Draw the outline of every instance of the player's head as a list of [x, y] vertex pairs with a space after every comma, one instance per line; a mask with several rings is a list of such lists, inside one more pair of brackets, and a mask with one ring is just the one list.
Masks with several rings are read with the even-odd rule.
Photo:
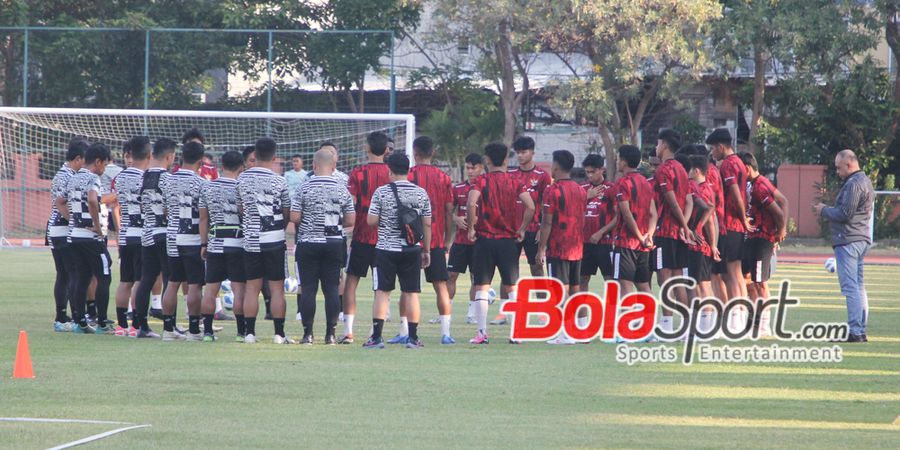
[[214, 159], [213, 155], [209, 152], [205, 152], [202, 158], [202, 163], [205, 165], [210, 166], [214, 166]]
[[477, 177], [481, 175], [484, 171], [484, 158], [482, 155], [475, 153], [469, 153], [465, 158], [465, 173], [468, 180], [472, 180]]
[[244, 164], [244, 160], [242, 155], [240, 152], [233, 150], [229, 150], [224, 153], [221, 158], [222, 167], [225, 173], [234, 176], [241, 171]]
[[158, 163], [163, 163], [163, 167], [168, 168], [171, 166], [175, 159], [176, 147], [177, 144], [172, 140], [167, 138], [158, 138], [153, 146], [152, 155], [154, 160]]
[[742, 152], [738, 155], [746, 167], [748, 176], [752, 179], [756, 178], [759, 174], [759, 168], [758, 163], [755, 157], [752, 153], [746, 152]]
[[425, 160], [429, 160], [433, 157], [434, 153], [434, 145], [433, 141], [430, 137], [426, 136], [419, 136], [413, 141], [413, 145], [414, 155], [417, 159]]
[[690, 156], [686, 154], [682, 153], [675, 153], [674, 158], [684, 169], [686, 173], [691, 170]]
[[726, 156], [732, 152], [732, 137], [728, 129], [722, 128], [718, 128], [711, 133], [707, 138], [705, 142], [710, 148], [713, 157], [717, 160], [721, 160]]
[[569, 176], [575, 163], [574, 155], [569, 150], [557, 150], [552, 153], [552, 167], [551, 169], [552, 175], [555, 179], [566, 178]]
[[505, 167], [508, 154], [508, 147], [504, 144], [500, 142], [496, 142], [486, 145], [484, 148], [485, 161], [492, 167]]
[[336, 165], [339, 160], [338, 153], [338, 147], [333, 143], [328, 141], [321, 143], [319, 149], [328, 149], [328, 150], [333, 152], [335, 156], [335, 161]]
[[666, 159], [671, 158], [674, 154], [681, 146], [681, 135], [675, 130], [666, 128], [660, 130], [657, 137], [656, 156], [662, 159]]
[[393, 176], [400, 177], [406, 177], [408, 174], [410, 166], [410, 160], [403, 152], [397, 152], [392, 154], [385, 160]]
[[257, 160], [261, 162], [270, 162], [274, 160], [276, 153], [276, 141], [270, 137], [262, 137], [257, 140], [255, 144], [256, 151], [255, 152]]
[[137, 162], [144, 161], [151, 157], [153, 150], [149, 137], [145, 136], [133, 136], [128, 142], [128, 152], [132, 161]]
[[637, 169], [641, 161], [641, 150], [637, 147], [633, 145], [623, 145], [617, 149], [617, 164], [619, 171], [625, 171], [625, 169], [630, 169], [632, 170]]
[[182, 144], [186, 144], [188, 142], [195, 141], [202, 144], [205, 144], [205, 138], [201, 131], [195, 127], [186, 131], [183, 135], [181, 139]]
[[385, 154], [386, 156], [390, 154], [394, 151], [395, 147], [395, 142], [393, 138], [389, 136], [387, 138], [386, 150]]
[[856, 154], [852, 150], [846, 149], [839, 152], [838, 153], [835, 158], [835, 165], [837, 174], [841, 179], [845, 179], [855, 172], [860, 170], [859, 160]]
[[516, 139], [513, 143], [513, 148], [515, 152], [520, 166], [530, 164], [533, 160], [535, 149], [535, 142], [533, 138], [527, 136], [523, 136]]
[[86, 150], [84, 159], [85, 163], [85, 167], [87, 167], [95, 174], [99, 176], [105, 171], [107, 165], [111, 159], [111, 153], [109, 149], [105, 144], [97, 142], [90, 145]]
[[367, 137], [366, 148], [368, 152], [375, 156], [384, 156], [387, 149], [388, 141], [388, 137], [385, 133], [378, 131], [370, 133]]
[[330, 176], [336, 168], [336, 157], [334, 152], [329, 148], [321, 148], [314, 153], [313, 162], [313, 169], [315, 174], [319, 176]]
[[65, 158], [68, 164], [71, 169], [77, 171], [83, 166], [86, 152], [89, 147], [89, 143], [85, 140], [80, 138], [75, 138], [70, 141], [67, 149]]
[[245, 146], [242, 151], [242, 156], [244, 160], [244, 164], [245, 168], [250, 168], [255, 167], [257, 162], [256, 157], [256, 150], [255, 146]]
[[696, 155], [698, 150], [694, 144], [686, 144], [677, 149], [675, 153], [676, 155], [681, 154], [689, 156]]
[[583, 160], [582, 165], [589, 183], [595, 185], [599, 185], [604, 181], [605, 175], [605, 160], [600, 154], [590, 154]]
[[690, 172], [690, 177], [697, 181], [704, 181], [708, 170], [709, 162], [709, 158], [704, 155], [690, 155], [689, 160], [691, 169]]
[[294, 154], [291, 158], [292, 169], [299, 172], [299, 171], [303, 170], [303, 161], [302, 156], [298, 154]]
[[194, 141], [189, 141], [182, 146], [182, 160], [184, 166], [199, 166], [205, 154], [205, 149], [202, 143]]

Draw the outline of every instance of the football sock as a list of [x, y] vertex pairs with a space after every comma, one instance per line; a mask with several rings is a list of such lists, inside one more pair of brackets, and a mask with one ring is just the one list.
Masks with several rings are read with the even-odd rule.
[[188, 315], [189, 323], [189, 333], [196, 335], [200, 333], [200, 324], [201, 316], [197, 315]]
[[237, 330], [237, 335], [242, 336], [246, 335], [245, 334], [245, 319], [244, 315], [240, 314], [235, 314], [235, 318]]
[[118, 326], [122, 328], [128, 328], [127, 315], [127, 308], [116, 307], [116, 314], [117, 318]]
[[673, 326], [673, 321], [672, 316], [663, 316], [660, 321], [660, 328], [665, 332], [672, 332]]
[[483, 334], [487, 334], [487, 318], [489, 306], [488, 302], [487, 293], [479, 291], [476, 295], [475, 307], [477, 324], [479, 331]]
[[154, 309], [162, 309], [162, 304], [161, 295], [152, 295], [151, 298], [151, 308]]
[[414, 341], [418, 340], [417, 331], [417, 329], [418, 323], [412, 322], [408, 322], [408, 336], [410, 341]]
[[175, 315], [164, 315], [163, 318], [164, 331], [174, 332], [175, 322]]
[[442, 336], [449, 336], [450, 334], [451, 319], [451, 315], [441, 315], [440, 318], [441, 332]]
[[382, 338], [382, 332], [384, 324], [384, 319], [373, 319], [373, 325], [372, 340], [376, 340]]
[[355, 315], [353, 314], [344, 314], [344, 323], [345, 335], [353, 335], [353, 327]]
[[283, 337], [285, 337], [284, 329], [284, 325], [285, 319], [283, 318], [274, 318], [273, 320], [275, 332], [276, 335]]
[[208, 335], [214, 335], [214, 331], [212, 327], [213, 322], [214, 318], [214, 314], [204, 314], [203, 317], [204, 329], [204, 333]]
[[409, 334], [408, 318], [406, 317], [400, 317], [400, 322], [398, 334], [401, 336], [408, 336]]
[[256, 317], [246, 317], [244, 318], [245, 326], [245, 335], [249, 335], [251, 334], [255, 335], [255, 327]]

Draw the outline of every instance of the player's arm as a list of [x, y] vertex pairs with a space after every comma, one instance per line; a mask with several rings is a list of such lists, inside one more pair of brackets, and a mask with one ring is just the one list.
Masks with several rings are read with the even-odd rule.
[[452, 236], [454, 229], [453, 225], [452, 220], [446, 220], [447, 217], [453, 217], [455, 210], [453, 202], [446, 202], [444, 211], [445, 217], [445, 231], [444, 229], [445, 242], [445, 251], [447, 247], [446, 243], [452, 242]]
[[430, 256], [432, 229], [432, 217], [426, 216], [422, 217], [423, 231], [422, 254], [422, 268], [426, 268], [431, 264]]
[[651, 199], [650, 203], [648, 232], [645, 238], [644, 246], [649, 247], [653, 247], [653, 236], [655, 232], [658, 218], [658, 214], [655, 199]]
[[477, 222], [477, 214], [476, 214], [478, 202], [481, 196], [481, 192], [474, 189], [469, 191], [467, 199], [467, 217], [466, 221], [468, 225], [467, 231], [469, 240], [474, 241], [476, 237], [475, 234], [475, 225]]
[[728, 190], [726, 202], [726, 208], [728, 203], [732, 203], [734, 205], [733, 209], [736, 208], [740, 211], [740, 217], [745, 227], [749, 231], [751, 228], [749, 219], [746, 215], [746, 206], [740, 191], [740, 187], [735, 183], [728, 186]]
[[92, 195], [88, 195], [88, 210], [90, 215], [92, 219], [93, 227], [93, 231], [98, 235], [102, 234], [99, 215], [100, 211], [100, 203], [97, 196]]
[[539, 265], [544, 265], [546, 261], [546, 251], [549, 240], [554, 214], [548, 211], [550, 209], [545, 205], [542, 212], [542, 216], [537, 255], [537, 261]]
[[[619, 213], [629, 233], [630, 233], [638, 239], [643, 241], [645, 236], [641, 233], [632, 213], [630, 207], [630, 201], [622, 200], [618, 202]], [[652, 211], [655, 208], [651, 208]]]
[[595, 233], [590, 237], [590, 242], [595, 244], [598, 243], [602, 236], [609, 234], [614, 229], [618, 222], [618, 216], [614, 214], [612, 220], [603, 226]]
[[59, 212], [61, 216], [67, 220], [69, 219], [69, 213], [67, 200], [62, 196], [58, 196], [55, 200], [56, 207]]
[[201, 256], [205, 261], [207, 249], [210, 227], [209, 213], [208, 208], [200, 207], [199, 210], [199, 230], [201, 245]]
[[775, 199], [775, 201], [782, 210], [784, 217], [784, 221], [783, 226], [779, 228], [778, 241], [780, 242], [784, 240], [786, 236], [787, 232], [787, 225], [789, 216], [789, 204], [788, 199], [784, 196], [780, 190], [775, 189], [773, 194]]
[[786, 221], [786, 217], [781, 207], [779, 206], [777, 201], [772, 201], [766, 206], [767, 212], [771, 215], [774, 220], [777, 230], [779, 230], [776, 236], [780, 237], [781, 233], [785, 226]]
[[517, 231], [518, 239], [521, 242], [524, 238], [525, 232], [528, 226], [533, 220], [535, 212], [535, 204], [529, 193], [526, 191], [519, 194], [519, 198], [522, 202], [525, 208], [523, 214], [523, 220], [519, 230]]
[[[670, 190], [663, 193], [663, 201], [667, 206], [670, 212], [678, 224], [680, 228], [687, 230], [688, 226], [686, 217], [688, 213], [686, 208], [683, 212], [679, 205], [678, 205], [674, 191]], [[691, 198], [688, 195], [686, 202]]]
[[367, 214], [367, 224], [371, 227], [377, 227], [379, 223], [380, 217], [380, 216], [376, 214], [372, 214], [371, 212]]

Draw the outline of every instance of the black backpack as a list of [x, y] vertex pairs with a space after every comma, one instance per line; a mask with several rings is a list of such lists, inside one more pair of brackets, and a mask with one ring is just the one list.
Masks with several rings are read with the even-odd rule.
[[389, 183], [397, 205], [397, 214], [399, 227], [408, 245], [413, 246], [421, 242], [424, 238], [424, 229], [421, 217], [417, 211], [413, 208], [403, 205], [399, 198], [398, 191], [395, 183]]

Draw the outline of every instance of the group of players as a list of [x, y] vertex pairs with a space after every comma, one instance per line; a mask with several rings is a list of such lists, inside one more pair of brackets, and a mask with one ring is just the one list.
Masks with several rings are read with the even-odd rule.
[[[259, 293], [268, 287], [275, 344], [294, 343], [285, 333], [286, 230], [291, 222], [296, 226], [295, 256], [299, 278], [298, 317], [303, 323], [303, 344], [312, 344], [318, 286], [322, 286], [326, 313], [325, 344], [352, 344], [358, 283], [372, 269], [374, 296], [372, 328], [365, 348], [383, 348], [386, 342], [419, 349], [421, 271], [436, 293], [442, 344], [451, 344], [451, 304], [460, 274], [471, 273], [468, 319], [478, 327], [471, 344], [488, 344], [488, 312], [494, 296], [491, 287], [495, 271], [501, 275], [500, 299], [513, 298], [523, 250], [533, 276], [555, 276], [571, 293], [586, 290], [593, 275], [620, 282], [626, 291], [649, 291], [653, 271], [659, 284], [682, 274], [698, 281], [694, 292], [675, 289], [676, 299], [687, 304], [689, 296], [720, 298], [767, 298], [774, 248], [786, 235], [787, 200], [760, 172], [752, 153], [735, 154], [728, 130], [715, 130], [702, 145], [682, 145], [675, 130], [661, 130], [649, 173], [643, 171], [641, 150], [625, 144], [616, 151], [616, 180], [606, 180], [603, 157], [591, 154], [581, 163], [588, 181], [579, 185], [571, 177], [576, 162], [571, 151], [555, 150], [550, 173], [534, 165], [535, 141], [523, 136], [512, 144], [519, 166], [508, 170], [509, 148], [497, 142], [465, 157], [465, 180], [454, 185], [447, 174], [432, 164], [435, 143], [424, 135], [413, 141], [414, 165], [403, 152], [391, 152], [390, 138], [380, 131], [369, 134], [365, 143], [368, 161], [346, 175], [337, 170], [338, 148], [324, 142], [313, 157], [313, 170], [292, 193], [283, 177], [277, 174], [276, 141], [264, 137], [242, 151], [226, 151], [221, 157], [221, 175], [211, 181], [199, 175], [205, 153], [203, 134], [192, 129], [181, 142], [181, 165], [172, 171], [178, 145], [170, 139], [135, 136], [124, 145], [126, 166], [104, 190], [101, 179], [112, 156], [106, 145], [75, 139], [69, 144], [65, 163], [53, 180], [48, 236], [57, 269], [55, 330], [171, 340], [214, 341], [216, 302], [223, 281], [233, 289], [238, 342], [255, 343]], [[118, 241], [120, 283], [115, 295], [116, 321], [107, 320], [112, 264], [106, 242], [106, 202], [116, 203], [119, 212]], [[162, 336], [149, 329], [150, 293], [160, 277], [165, 281], [161, 302]], [[399, 285], [400, 332], [387, 342], [382, 334], [397, 281]], [[185, 291], [189, 327], [185, 331], [175, 325], [179, 292]], [[727, 319], [729, 326], [741, 328], [749, 319], [738, 309]], [[671, 311], [664, 310], [659, 324], [668, 331], [673, 327]], [[700, 328], [712, 326], [713, 311], [702, 311]], [[768, 332], [768, 313], [751, 325]], [[575, 343], [563, 334], [552, 343]], [[421, 224], [421, 235], [410, 232], [415, 221]], [[337, 322], [344, 322], [343, 336], [336, 337]], [[490, 324], [504, 324], [502, 314]]]

